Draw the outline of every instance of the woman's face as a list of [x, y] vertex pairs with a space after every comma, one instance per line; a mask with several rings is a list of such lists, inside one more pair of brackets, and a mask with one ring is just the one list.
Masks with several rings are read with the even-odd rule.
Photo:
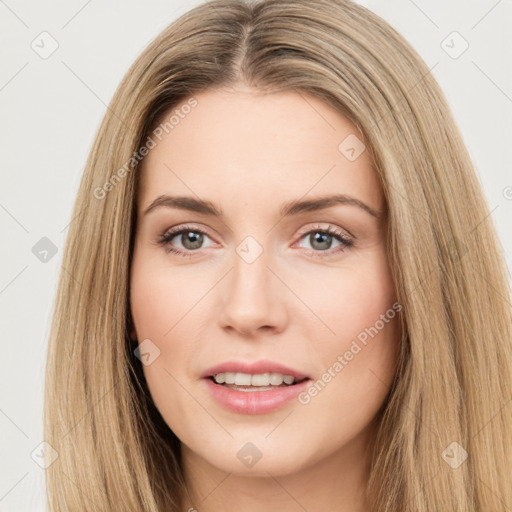
[[394, 373], [399, 335], [397, 306], [385, 248], [385, 201], [380, 183], [355, 127], [327, 104], [308, 95], [291, 92], [264, 95], [252, 89], [212, 90], [196, 95], [189, 108], [176, 107], [174, 122], [151, 136], [156, 145], [145, 157], [138, 194], [138, 218], [131, 278], [131, 309], [145, 375], [153, 400], [167, 424], [182, 441], [185, 457], [234, 474], [283, 475], [302, 470], [328, 458], [359, 461], [372, 421], [386, 397]]

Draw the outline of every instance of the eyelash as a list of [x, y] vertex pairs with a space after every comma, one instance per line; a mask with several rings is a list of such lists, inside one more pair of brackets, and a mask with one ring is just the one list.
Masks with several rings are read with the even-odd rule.
[[[299, 240], [312, 233], [319, 233], [331, 235], [342, 244], [333, 250], [320, 251], [312, 249], [306, 249], [312, 256], [320, 258], [327, 258], [338, 252], [343, 252], [344, 250], [353, 246], [354, 242], [343, 233], [330, 226], [326, 228], [314, 228], [304, 233], [300, 236]], [[171, 240], [178, 235], [189, 232], [199, 233], [208, 236], [204, 230], [193, 226], [181, 226], [180, 228], [162, 233], [158, 241], [159, 245], [164, 246], [166, 252], [175, 254], [182, 257], [195, 257], [194, 252], [198, 252], [199, 249], [193, 251], [191, 250], [187, 252], [175, 248], [169, 245]]]

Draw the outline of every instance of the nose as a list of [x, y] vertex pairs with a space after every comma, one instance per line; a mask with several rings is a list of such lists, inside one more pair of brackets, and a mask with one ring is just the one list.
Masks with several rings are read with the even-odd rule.
[[233, 330], [244, 336], [256, 335], [260, 331], [275, 334], [283, 331], [288, 321], [288, 316], [286, 304], [286, 288], [269, 267], [270, 262], [266, 250], [254, 261], [250, 262], [235, 253], [233, 268], [223, 281], [222, 287], [219, 291], [219, 300], [221, 307], [219, 314], [219, 321], [222, 328], [226, 330]]

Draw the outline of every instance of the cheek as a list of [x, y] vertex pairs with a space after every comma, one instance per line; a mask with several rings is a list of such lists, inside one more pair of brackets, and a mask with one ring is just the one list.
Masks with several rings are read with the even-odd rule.
[[169, 268], [162, 268], [162, 263], [155, 262], [141, 252], [140, 257], [134, 256], [131, 279], [130, 294], [131, 311], [138, 342], [148, 339], [157, 347], [159, 354], [151, 364], [143, 365], [143, 370], [150, 393], [156, 406], [163, 414], [166, 419], [173, 417], [182, 418], [191, 412], [185, 407], [190, 401], [190, 397], [179, 383], [185, 383], [192, 377], [188, 373], [191, 367], [183, 362], [194, 360], [198, 350], [199, 328], [197, 317], [205, 313], [201, 299], [207, 291], [207, 285], [201, 286], [201, 277], [191, 285], [194, 277], [182, 271], [173, 271]]
[[201, 297], [202, 292], [198, 283], [191, 284], [191, 277], [182, 272], [162, 267], [162, 262], [141, 254], [140, 257], [135, 256], [132, 268], [130, 295], [131, 310], [137, 334], [139, 340], [154, 337], [162, 342], [171, 338], [176, 328], [187, 322], [186, 314]]
[[[313, 340], [321, 340], [320, 347], [328, 354], [334, 350], [339, 351], [347, 341], [356, 337], [367, 328], [374, 325], [396, 300], [394, 286], [384, 250], [377, 246], [374, 251], [369, 251], [363, 258], [358, 255], [344, 265], [334, 269], [319, 268], [312, 278], [295, 280], [297, 284], [295, 289], [298, 296], [303, 297], [309, 308], [316, 318], [311, 324], [317, 330], [315, 335], [309, 332], [307, 338]], [[305, 275], [312, 275], [309, 270]], [[323, 325], [319, 327], [319, 319]]]
[[[305, 418], [314, 417], [323, 419], [322, 436], [330, 440], [335, 446], [341, 446], [360, 432], [372, 421], [388, 395], [395, 374], [399, 343], [399, 332], [398, 315], [389, 303], [389, 308], [380, 310], [375, 318], [369, 323], [341, 315], [336, 326], [338, 334], [329, 342], [324, 339], [314, 355], [321, 363], [322, 370], [308, 389], [298, 397], [301, 408], [301, 415]], [[307, 419], [302, 425], [307, 429], [311, 429], [311, 436], [315, 436], [315, 425], [308, 425]], [[387, 322], [379, 318], [381, 313], [385, 313], [389, 312], [386, 318]]]
[[317, 291], [310, 295], [312, 306], [329, 330], [320, 336], [309, 333], [307, 338], [316, 340], [312, 359], [316, 359], [324, 372], [317, 377], [316, 390], [310, 389], [310, 396], [304, 396], [303, 403], [312, 405], [310, 410], [329, 411], [335, 423], [341, 422], [348, 429], [360, 426], [371, 419], [384, 400], [394, 377], [399, 346], [399, 315], [400, 305], [396, 303], [394, 287], [388, 265], [383, 253], [376, 253], [374, 257], [364, 265], [343, 268], [324, 282], [317, 282]]
[[171, 428], [175, 426], [169, 420], [176, 417], [180, 418], [187, 417], [187, 410], [183, 405], [186, 397], [181, 397], [182, 390], [178, 383], [184, 380], [182, 376], [183, 368], [174, 362], [182, 361], [187, 357], [185, 353], [186, 349], [182, 343], [176, 343], [171, 347], [175, 332], [181, 325], [180, 319], [183, 315], [183, 294], [176, 292], [176, 279], [171, 283], [164, 271], [160, 273], [152, 272], [150, 266], [139, 266], [134, 261], [134, 266], [130, 292], [132, 317], [134, 322], [138, 342], [147, 343], [147, 339], [151, 340], [152, 347], [157, 346], [158, 356], [148, 364], [143, 364], [143, 373], [153, 402]]

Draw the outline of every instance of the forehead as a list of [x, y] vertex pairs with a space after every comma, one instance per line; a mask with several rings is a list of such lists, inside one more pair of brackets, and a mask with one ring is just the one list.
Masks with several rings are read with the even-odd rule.
[[384, 200], [382, 190], [367, 148], [356, 159], [353, 152], [346, 153], [347, 146], [354, 146], [358, 154], [362, 147], [361, 136], [351, 122], [327, 104], [310, 95], [291, 91], [269, 94], [248, 88], [232, 90], [220, 89], [206, 91], [193, 96], [196, 101], [194, 108], [181, 109], [187, 100], [173, 108], [163, 118], [164, 123], [174, 114], [173, 123], [162, 124], [157, 135], [151, 135], [156, 145], [144, 159], [139, 193], [141, 210], [156, 196], [163, 193], [195, 195], [230, 203], [261, 199], [259, 205], [271, 207], [269, 200], [283, 202], [310, 194], [349, 193], [368, 202], [377, 209], [382, 209]]

